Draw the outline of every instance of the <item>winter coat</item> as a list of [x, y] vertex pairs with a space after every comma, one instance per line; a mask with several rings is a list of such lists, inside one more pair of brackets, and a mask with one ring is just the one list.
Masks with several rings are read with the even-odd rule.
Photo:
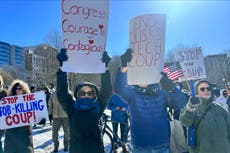
[[48, 104], [49, 105], [48, 109], [49, 108], [48, 112], [50, 113], [48, 114], [52, 114], [54, 119], [57, 118], [68, 118], [67, 114], [63, 109], [59, 102], [58, 102], [56, 90], [55, 92], [51, 94]]
[[[0, 92], [0, 102], [2, 98], [7, 96], [7, 94], [6, 90], [2, 89]], [[1, 138], [4, 134], [4, 131], [6, 130], [0, 130], [0, 140]], [[1, 146], [0, 145], [0, 147], [1, 147]]]
[[7, 129], [5, 134], [4, 153], [31, 153], [35, 152], [33, 150], [32, 126], [30, 124], [29, 126], [17, 127], [18, 128]]
[[182, 124], [186, 127], [193, 125], [196, 127], [195, 130], [195, 140], [196, 144], [194, 148], [190, 147], [189, 148], [189, 152], [192, 153], [229, 153], [230, 151], [230, 117], [228, 112], [222, 107], [217, 103], [213, 103], [212, 100], [206, 101], [208, 100], [200, 99], [201, 103], [197, 105], [196, 109], [191, 109], [191, 107], [189, 107], [191, 102], [189, 101], [186, 107], [182, 109], [180, 117]]
[[170, 139], [170, 153], [183, 153], [188, 151], [188, 146], [187, 146], [185, 137], [183, 128], [180, 121], [176, 120], [171, 120], [173, 121], [170, 121], [171, 134]]
[[[101, 75], [101, 91], [98, 95], [99, 108], [100, 112], [88, 111], [80, 111], [74, 108], [75, 101], [71, 94], [68, 93], [67, 74], [64, 72], [59, 71], [57, 74], [57, 93], [58, 99], [64, 109], [68, 115], [69, 119], [70, 133], [70, 149], [69, 153], [104, 153], [103, 141], [102, 138], [100, 126], [100, 118], [107, 104], [108, 99], [111, 94], [112, 87], [111, 86], [110, 79], [110, 75], [108, 71], [107, 71]], [[76, 88], [74, 93], [76, 93], [77, 87]]]
[[[112, 121], [121, 122], [126, 122], [128, 119], [128, 104], [124, 102], [125, 101], [121, 99], [117, 94], [114, 94], [110, 97], [109, 102], [107, 108], [111, 110], [112, 111], [111, 114], [111, 119]], [[116, 111], [116, 107], [125, 108], [126, 110], [127, 111], [117, 110]]]
[[227, 90], [225, 89], [221, 89], [220, 92], [220, 96], [215, 99], [215, 102], [219, 103], [220, 105], [226, 109], [227, 109], [227, 102], [226, 104], [227, 100], [227, 96], [226, 98], [223, 94], [223, 91]]
[[184, 107], [186, 103], [186, 98], [185, 94], [176, 88], [170, 93], [164, 90], [159, 90], [158, 94], [150, 96], [143, 94], [138, 93], [135, 89], [127, 85], [127, 73], [123, 73], [118, 70], [115, 82], [115, 87], [116, 93], [120, 95], [120, 96], [126, 100], [129, 105], [130, 117], [130, 121], [131, 141], [134, 146], [142, 148], [146, 148], [153, 149], [163, 147], [169, 147], [170, 137], [170, 127], [167, 112], [167, 107], [169, 103], [170, 98], [170, 105], [173, 109], [178, 110]]

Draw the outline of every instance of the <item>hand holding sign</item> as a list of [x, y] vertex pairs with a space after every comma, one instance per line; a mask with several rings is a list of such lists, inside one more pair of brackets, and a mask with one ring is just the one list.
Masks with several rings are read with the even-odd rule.
[[174, 87], [173, 81], [172, 80], [168, 78], [167, 74], [163, 72], [161, 72], [162, 78], [161, 77], [160, 82], [161, 88], [169, 92], [173, 91]]
[[60, 53], [57, 54], [57, 58], [59, 62], [59, 65], [62, 66], [63, 62], [63, 61], [67, 61], [68, 59], [68, 57], [66, 53], [67, 52], [66, 48], [62, 48]]
[[131, 61], [132, 57], [132, 54], [133, 52], [131, 48], [128, 48], [125, 53], [121, 55], [121, 66], [123, 67], [127, 67], [127, 63]]
[[104, 51], [102, 55], [102, 59], [101, 59], [103, 63], [105, 63], [106, 68], [111, 60], [111, 57], [109, 56], [107, 51]]

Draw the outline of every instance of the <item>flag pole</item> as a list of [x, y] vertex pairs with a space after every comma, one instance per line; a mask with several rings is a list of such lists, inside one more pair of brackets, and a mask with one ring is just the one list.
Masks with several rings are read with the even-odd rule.
[[192, 96], [195, 96], [194, 81], [192, 80], [190, 80], [190, 84], [191, 92]]

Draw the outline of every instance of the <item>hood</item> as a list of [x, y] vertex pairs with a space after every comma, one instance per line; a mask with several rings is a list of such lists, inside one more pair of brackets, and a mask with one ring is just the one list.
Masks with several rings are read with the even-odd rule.
[[89, 86], [95, 89], [96, 91], [97, 98], [99, 95], [99, 89], [95, 84], [88, 82], [82, 82], [78, 84], [77, 84], [74, 91], [74, 97], [77, 98], [77, 93], [81, 87], [85, 86]]

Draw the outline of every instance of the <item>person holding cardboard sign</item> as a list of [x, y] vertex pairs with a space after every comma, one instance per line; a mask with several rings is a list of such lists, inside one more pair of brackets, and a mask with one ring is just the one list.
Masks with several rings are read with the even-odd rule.
[[161, 79], [160, 83], [145, 85], [139, 85], [127, 86], [127, 72], [128, 70], [127, 63], [131, 61], [132, 57], [132, 49], [128, 49], [121, 57], [121, 68], [118, 70], [115, 81], [115, 89], [116, 93], [126, 100], [128, 104], [130, 113], [130, 121], [131, 141], [133, 148], [131, 153], [169, 153], [170, 134], [170, 130], [169, 121], [167, 115], [167, 106], [171, 107], [176, 110], [178, 110], [185, 106], [186, 102], [186, 98], [183, 92], [182, 92], [174, 86], [172, 81], [164, 73]]
[[[110, 74], [107, 69], [105, 73], [101, 74], [101, 91], [95, 84], [88, 82], [82, 82], [76, 85], [73, 97], [69, 92], [68, 88], [67, 73], [59, 69], [57, 73], [57, 95], [58, 99], [64, 110], [67, 114], [69, 119], [70, 133], [70, 146], [69, 153], [104, 153], [104, 148], [102, 139], [102, 135], [100, 125], [100, 119], [102, 114], [104, 110], [107, 105], [107, 101], [111, 94], [112, 88], [110, 78]], [[62, 62], [67, 60], [68, 58], [66, 54], [66, 49], [61, 49], [61, 52], [57, 56], [61, 66]], [[107, 66], [111, 59], [108, 55], [106, 51], [103, 53], [102, 62]]]
[[[25, 126], [8, 129], [6, 129], [5, 139], [4, 148], [4, 153], [33, 153], [34, 151], [33, 144], [32, 131], [32, 127], [31, 125], [27, 125]], [[21, 80], [16, 80], [12, 82], [7, 92], [7, 96], [20, 95], [25, 94], [29, 94], [30, 92], [30, 90], [28, 84]], [[14, 120], [13, 118], [12, 121]]]

